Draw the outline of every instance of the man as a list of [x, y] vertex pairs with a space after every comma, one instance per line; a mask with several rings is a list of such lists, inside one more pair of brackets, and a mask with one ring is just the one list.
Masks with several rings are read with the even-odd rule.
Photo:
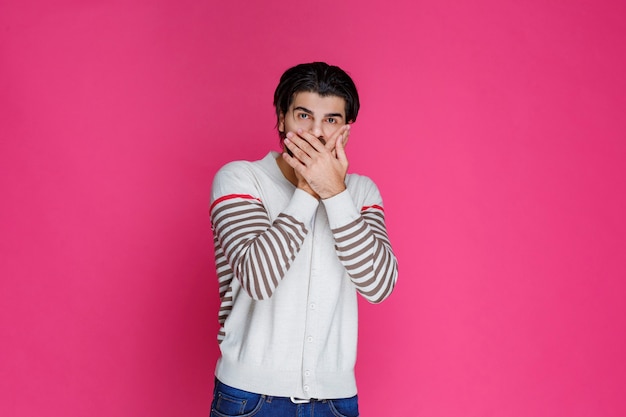
[[387, 236], [381, 197], [375, 184], [367, 177], [347, 173], [348, 161], [345, 151], [351, 124], [357, 119], [359, 100], [353, 80], [339, 67], [317, 62], [290, 67], [282, 76], [274, 96], [279, 136], [283, 153], [271, 152], [262, 160], [252, 162], [238, 161], [225, 165], [216, 175], [212, 188], [211, 209], [217, 272], [220, 287], [219, 334], [221, 357], [217, 364], [212, 416], [358, 416], [357, 393], [354, 371], [357, 342], [357, 292], [373, 303], [381, 302], [391, 293], [397, 278], [397, 263]]

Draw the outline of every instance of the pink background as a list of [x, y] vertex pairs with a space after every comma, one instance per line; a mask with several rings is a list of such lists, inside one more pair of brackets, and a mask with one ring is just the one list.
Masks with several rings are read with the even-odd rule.
[[362, 416], [626, 416], [626, 168], [626, 34], [624, 1], [452, 0], [274, 2], [166, 0], [37, 1], [1, 0], [0, 19], [0, 416], [208, 416], [217, 346], [217, 291], [207, 208], [212, 175], [225, 161], [258, 158], [277, 146], [271, 94], [284, 68], [303, 61], [324, 60], [347, 68], [359, 86], [364, 104], [348, 147], [352, 170], [370, 175], [383, 191], [390, 235], [400, 262], [400, 282], [391, 298], [378, 307], [362, 303], [358, 371]]

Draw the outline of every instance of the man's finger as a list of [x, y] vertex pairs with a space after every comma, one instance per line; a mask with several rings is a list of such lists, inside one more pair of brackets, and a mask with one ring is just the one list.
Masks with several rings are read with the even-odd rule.
[[336, 145], [337, 147], [340, 143], [344, 149], [350, 134], [350, 129], [349, 125], [346, 125], [344, 130], [342, 131], [340, 136], [337, 138], [335, 146]]
[[320, 140], [316, 136], [309, 132], [298, 129], [297, 134], [308, 146], [310, 146], [311, 150], [314, 150], [318, 152], [321, 151], [322, 147], [324, 146]]
[[334, 150], [335, 147], [338, 141], [344, 141], [345, 135], [349, 130], [349, 125], [344, 125], [333, 134], [328, 140], [325, 145], [325, 147], [329, 150]]
[[302, 131], [300, 128], [296, 133], [290, 132], [287, 134], [287, 138], [289, 139], [297, 146], [309, 155], [313, 155], [314, 152], [319, 152], [323, 147], [322, 143], [318, 140], [316, 136], [308, 132]]
[[288, 135], [284, 140], [284, 144], [288, 150], [292, 153], [293, 157], [297, 159], [301, 163], [305, 163], [310, 157], [310, 153], [315, 151], [308, 145], [307, 141], [301, 139], [294, 135]]
[[347, 141], [347, 135], [345, 140], [344, 141], [344, 136], [342, 136], [342, 140], [338, 140], [335, 149], [336, 154], [336, 158], [346, 167], [348, 163], [347, 158], [345, 151], [345, 141]]

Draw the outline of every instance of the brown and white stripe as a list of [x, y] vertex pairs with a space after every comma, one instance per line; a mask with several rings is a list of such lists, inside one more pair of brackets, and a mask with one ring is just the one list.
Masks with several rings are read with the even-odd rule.
[[381, 302], [390, 295], [397, 280], [397, 263], [392, 251], [384, 223], [384, 209], [380, 206], [376, 205], [362, 208], [360, 218], [344, 226], [332, 230], [335, 240], [335, 246], [339, 259], [346, 269], [357, 289], [368, 301], [375, 303]]
[[[215, 255], [221, 302], [219, 318], [222, 325], [232, 309], [231, 283], [234, 277], [238, 278], [243, 289], [256, 301], [270, 298], [300, 249], [308, 231], [303, 223], [288, 215], [280, 214], [272, 224], [268, 215], [260, 200], [248, 195], [227, 195], [215, 201], [211, 207], [211, 218], [214, 235]], [[218, 338], [224, 338], [221, 332]]]

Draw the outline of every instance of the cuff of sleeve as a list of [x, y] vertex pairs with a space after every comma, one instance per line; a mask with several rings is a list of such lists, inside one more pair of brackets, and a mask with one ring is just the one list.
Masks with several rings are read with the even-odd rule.
[[290, 202], [283, 212], [284, 213], [293, 217], [308, 226], [312, 224], [313, 218], [319, 205], [319, 201], [308, 193], [306, 191], [296, 188]]
[[356, 220], [361, 214], [355, 205], [348, 190], [347, 189], [342, 192], [330, 198], [322, 200], [326, 210], [330, 228], [333, 229], [346, 225]]

